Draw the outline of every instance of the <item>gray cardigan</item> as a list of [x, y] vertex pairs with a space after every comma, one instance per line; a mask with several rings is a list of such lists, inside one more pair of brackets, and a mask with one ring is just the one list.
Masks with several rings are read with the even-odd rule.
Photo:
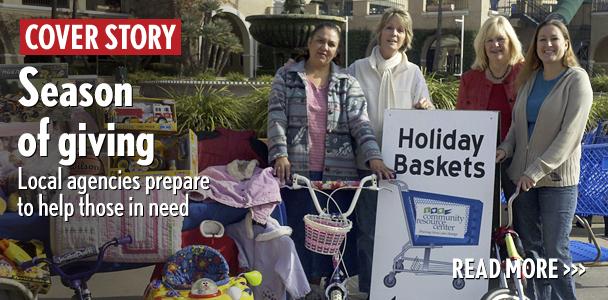
[[508, 157], [514, 157], [507, 171], [510, 179], [516, 183], [523, 174], [529, 177], [535, 182], [537, 187], [560, 187], [578, 185], [580, 174], [581, 141], [593, 99], [593, 93], [588, 75], [582, 68], [572, 67], [567, 69], [549, 93], [540, 108], [532, 136], [528, 139], [528, 126], [526, 110], [528, 97], [534, 84], [538, 70], [532, 74], [530, 79], [519, 90], [516, 103], [513, 110], [512, 124], [505, 140], [498, 148], [505, 151]]
[[[367, 114], [367, 104], [363, 93], [357, 81], [338, 66], [332, 63], [328, 89], [327, 124], [325, 143], [326, 152], [324, 161], [323, 180], [353, 180], [358, 178], [355, 154], [360, 152], [365, 158], [365, 162], [374, 159], [381, 159], [380, 151]], [[292, 167], [292, 171], [308, 177], [308, 164], [309, 154], [306, 85], [304, 61], [296, 64], [280, 68], [273, 81], [269, 102], [268, 127], [269, 162], [273, 162], [277, 157], [288, 157]]]

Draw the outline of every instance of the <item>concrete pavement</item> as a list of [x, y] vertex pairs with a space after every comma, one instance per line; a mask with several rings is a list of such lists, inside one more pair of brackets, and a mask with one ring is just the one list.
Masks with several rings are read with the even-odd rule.
[[[146, 267], [146, 268], [117, 272], [96, 274], [94, 278], [89, 282], [90, 289], [93, 291], [94, 299], [101, 300], [130, 300], [141, 299], [145, 289], [149, 281], [149, 277], [154, 267]], [[588, 267], [586, 273], [581, 276], [575, 275], [577, 294], [579, 300], [608, 300], [608, 265], [603, 267]], [[60, 283], [59, 278], [53, 278], [54, 284], [47, 295], [41, 295], [40, 299], [54, 300], [67, 299], [71, 296], [70, 290], [64, 287]], [[608, 248], [608, 239], [603, 235], [604, 231], [604, 226], [602, 218], [594, 218], [593, 230], [602, 246]], [[578, 228], [574, 228], [570, 237], [586, 242], [586, 232], [582, 229]]]

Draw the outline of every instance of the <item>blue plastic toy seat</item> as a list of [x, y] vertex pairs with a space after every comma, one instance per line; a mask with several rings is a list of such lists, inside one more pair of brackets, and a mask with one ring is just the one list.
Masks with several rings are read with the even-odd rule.
[[[573, 263], [590, 263], [595, 261], [597, 254], [597, 250], [593, 244], [579, 241], [575, 240], [570, 240], [570, 255], [571, 253]], [[608, 248], [600, 247], [602, 248], [600, 257], [599, 262], [608, 262]]]
[[193, 245], [182, 249], [168, 259], [163, 268], [163, 282], [173, 288], [178, 289], [190, 289], [193, 283], [199, 279], [206, 278], [213, 280], [219, 285], [227, 284], [230, 279], [229, 274], [229, 268], [225, 259], [217, 250], [207, 246], [197, 245]]

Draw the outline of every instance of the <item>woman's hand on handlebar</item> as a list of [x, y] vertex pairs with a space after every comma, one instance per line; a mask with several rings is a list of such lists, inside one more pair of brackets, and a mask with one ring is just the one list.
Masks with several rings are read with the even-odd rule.
[[285, 184], [290, 178], [291, 170], [291, 165], [287, 157], [280, 157], [275, 160], [274, 169], [274, 174], [279, 180], [281, 184]]
[[517, 184], [517, 189], [526, 192], [535, 186], [536, 184], [531, 178], [525, 175], [522, 175], [519, 180]]
[[394, 174], [394, 170], [391, 169], [386, 166], [382, 160], [378, 159], [373, 159], [369, 161], [369, 166], [371, 171], [379, 177], [377, 178], [384, 179], [393, 179], [395, 178]]
[[506, 152], [502, 149], [497, 149], [496, 152], [496, 163], [501, 163], [506, 157]]

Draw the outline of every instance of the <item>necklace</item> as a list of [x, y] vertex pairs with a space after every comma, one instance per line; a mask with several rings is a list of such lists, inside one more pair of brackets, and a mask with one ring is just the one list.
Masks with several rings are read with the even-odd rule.
[[508, 66], [505, 71], [502, 75], [503, 76], [495, 76], [491, 68], [489, 66], [488, 68], [490, 75], [494, 80], [498, 81], [502, 81], [506, 76], [509, 72], [511, 68], [511, 66]]

